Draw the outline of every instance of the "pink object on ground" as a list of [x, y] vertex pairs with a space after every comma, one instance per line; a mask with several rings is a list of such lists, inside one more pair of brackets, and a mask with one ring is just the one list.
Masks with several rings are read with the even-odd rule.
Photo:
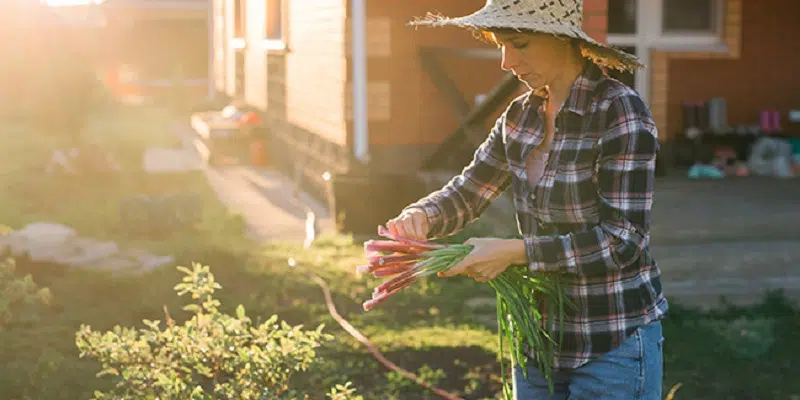
[[773, 131], [772, 124], [772, 118], [769, 110], [762, 110], [760, 113], [760, 128], [762, 132], [768, 134]]

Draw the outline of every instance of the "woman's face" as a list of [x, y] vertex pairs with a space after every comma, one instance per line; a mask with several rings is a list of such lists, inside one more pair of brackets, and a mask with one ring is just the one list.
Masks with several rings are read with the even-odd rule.
[[574, 49], [570, 41], [557, 38], [551, 35], [528, 33], [507, 32], [509, 33], [492, 33], [495, 42], [500, 47], [502, 54], [501, 69], [512, 72], [531, 89], [535, 89], [551, 83], [562, 73], [566, 64], [570, 62], [573, 55]]

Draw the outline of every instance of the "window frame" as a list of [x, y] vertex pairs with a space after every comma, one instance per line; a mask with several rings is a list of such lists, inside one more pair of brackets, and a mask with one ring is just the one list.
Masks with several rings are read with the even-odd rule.
[[[711, 0], [714, 14], [714, 18], [717, 22], [713, 30], [706, 32], [663, 32], [663, 19], [665, 2], [670, 0], [637, 0], [636, 9], [636, 33], [622, 34], [607, 34], [607, 43], [619, 47], [634, 47], [638, 57], [646, 63], [649, 62], [651, 50], [660, 50], [690, 52], [726, 51], [726, 47], [723, 37], [727, 0]], [[646, 70], [637, 72], [635, 79], [635, 88], [645, 101], [649, 103], [650, 75]]]
[[725, 1], [721, 0], [706, 0], [710, 2], [711, 12], [710, 20], [711, 26], [706, 30], [671, 30], [669, 31], [664, 28], [664, 19], [666, 14], [665, 9], [670, 0], [660, 0], [661, 4], [661, 17], [659, 21], [659, 30], [662, 35], [667, 37], [672, 36], [693, 36], [697, 37], [708, 36], [721, 36], [724, 23], [724, 17], [725, 11], [724, 7]]
[[233, 28], [233, 33], [232, 37], [235, 39], [245, 39], [247, 35], [247, 0], [232, 0]]
[[[264, 29], [262, 43], [262, 49], [269, 51], [283, 51], [287, 50], [288, 32], [287, 26], [289, 21], [288, 18], [288, 2], [285, 0], [263, 0], [264, 8]], [[271, 10], [270, 3], [272, 1], [277, 2], [280, 15], [278, 19], [280, 22], [280, 38], [270, 38], [269, 34], [271, 30], [269, 25], [270, 21], [268, 14]]]

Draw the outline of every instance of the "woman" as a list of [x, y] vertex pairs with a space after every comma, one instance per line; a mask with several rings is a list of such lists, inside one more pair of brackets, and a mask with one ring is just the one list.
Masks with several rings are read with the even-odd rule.
[[512, 187], [518, 227], [523, 239], [470, 238], [474, 251], [446, 275], [466, 274], [479, 281], [491, 280], [512, 264], [527, 264], [531, 271], [563, 272], [566, 292], [578, 309], [566, 317], [563, 340], [555, 359], [555, 395], [551, 398], [546, 383], [535, 367], [529, 367], [527, 378], [518, 366], [514, 372], [514, 391], [516, 399], [661, 399], [662, 364], [662, 331], [660, 322], [669, 308], [661, 290], [660, 271], [650, 254], [648, 246], [656, 154], [658, 149], [656, 128], [646, 105], [634, 90], [604, 75], [603, 68], [631, 70], [642, 66], [635, 57], [593, 41], [581, 30], [582, 4], [579, 0], [489, 0], [483, 9], [465, 17], [447, 18], [432, 15], [411, 24], [435, 26], [453, 25], [475, 29], [496, 43], [502, 51], [502, 69], [513, 72], [531, 91], [511, 102], [467, 167], [441, 189], [405, 208], [401, 215], [387, 222], [387, 228], [396, 234], [418, 239], [449, 236], [480, 216], [492, 200], [508, 188]]

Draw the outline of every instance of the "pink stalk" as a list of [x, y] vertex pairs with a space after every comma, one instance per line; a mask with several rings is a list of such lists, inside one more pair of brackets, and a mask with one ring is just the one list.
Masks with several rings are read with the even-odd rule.
[[394, 292], [408, 287], [420, 278], [416, 275], [407, 278], [401, 281], [399, 281], [389, 286], [385, 290], [385, 292]]
[[356, 272], [359, 274], [363, 273], [370, 272], [370, 270], [371, 266], [367, 265], [361, 265], [356, 267]]
[[372, 256], [368, 258], [369, 265], [377, 267], [386, 266], [392, 264], [405, 263], [410, 262], [414, 262], [419, 260], [421, 256], [417, 254], [394, 254], [390, 255], [386, 255]]
[[403, 280], [412, 276], [416, 272], [416, 268], [408, 271], [404, 272], [385, 282], [380, 285], [375, 289], [375, 293], [386, 291], [390, 287], [395, 285]]
[[378, 304], [384, 301], [391, 296], [398, 292], [402, 288], [389, 292], [384, 292], [375, 297], [374, 298], [363, 303], [363, 307], [366, 312], [371, 309]]
[[428, 250], [433, 250], [443, 248], [446, 246], [444, 245], [425, 241], [424, 242], [398, 236], [390, 232], [383, 226], [378, 226], [378, 234], [381, 236], [400, 242], [406, 243], [412, 246], [422, 248]]
[[413, 265], [417, 263], [417, 260], [407, 260], [409, 261], [395, 262], [382, 265], [374, 264], [357, 266], [356, 271], [358, 273], [378, 272], [382, 270], [413, 266]]
[[380, 278], [392, 276], [401, 273], [414, 269], [414, 263], [409, 263], [407, 264], [401, 264], [395, 265], [389, 268], [384, 268], [376, 269], [372, 271], [375, 278]]
[[[410, 274], [402, 277], [399, 275], [394, 279], [379, 287], [380, 288], [379, 292], [391, 292], [397, 289], [405, 288], [411, 284], [419, 279], [421, 274], [415, 270]], [[401, 280], [396, 278], [401, 277]]]
[[415, 253], [427, 250], [427, 249], [412, 246], [406, 243], [392, 240], [370, 240], [364, 243], [364, 249], [368, 254], [374, 252], [378, 253], [383, 252]]

